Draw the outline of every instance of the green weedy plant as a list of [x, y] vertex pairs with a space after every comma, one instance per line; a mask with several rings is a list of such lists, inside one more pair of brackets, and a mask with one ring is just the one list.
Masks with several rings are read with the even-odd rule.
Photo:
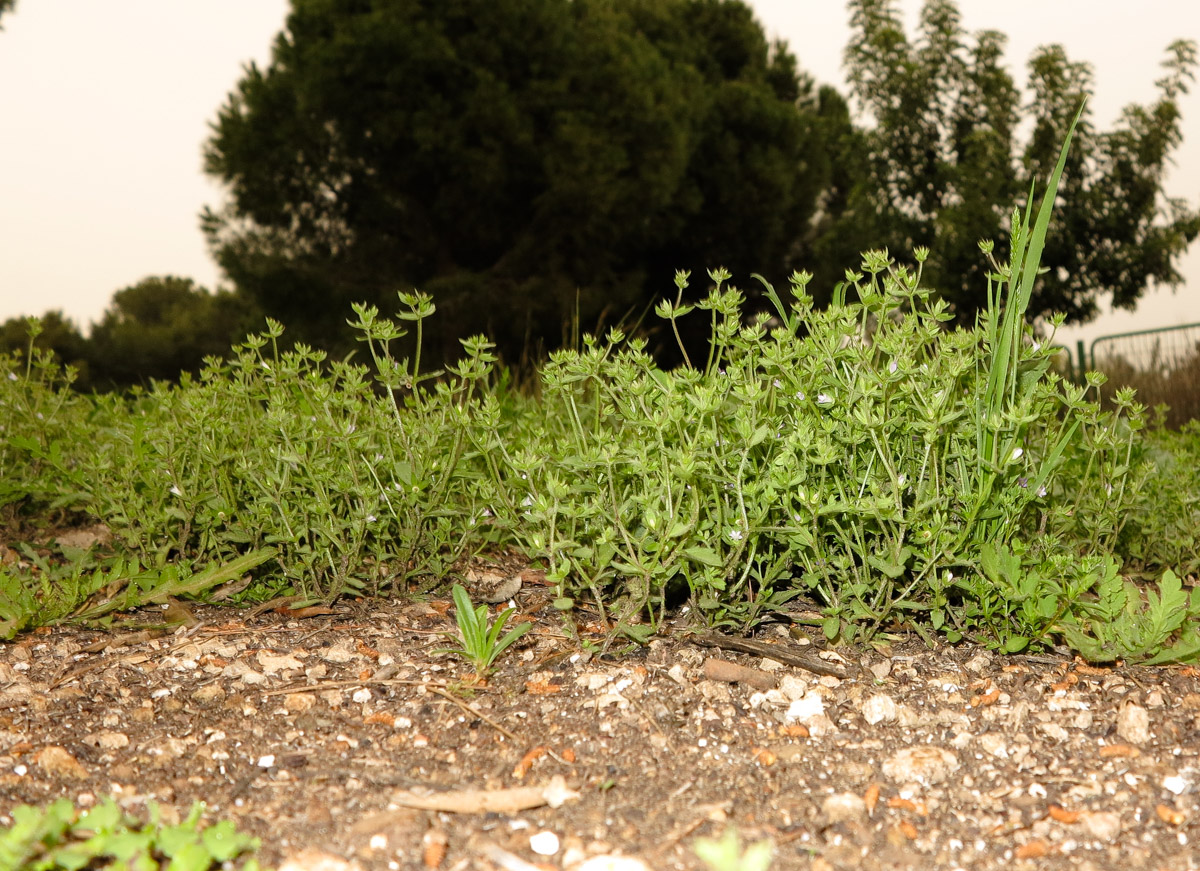
[[0, 470], [0, 508], [41, 503], [56, 509], [72, 507], [80, 495], [70, 486], [64, 484], [63, 475], [70, 476], [71, 459], [78, 449], [73, 440], [82, 421], [95, 414], [88, 401], [69, 389], [77, 374], [71, 369], [62, 369], [49, 351], [36, 347], [34, 343], [42, 328], [39, 319], [30, 318], [28, 322], [29, 344], [23, 361], [14, 355], [0, 355]]
[[[487, 376], [490, 359], [482, 342], [434, 390], [415, 389], [419, 359], [397, 361], [388, 354], [388, 343], [406, 333], [371, 308], [356, 307], [357, 321], [372, 354], [376, 373], [300, 345], [284, 352], [279, 347], [283, 326], [269, 321], [266, 333], [249, 339], [230, 361], [211, 361], [197, 380], [185, 377], [178, 387], [160, 384], [131, 398], [129, 414], [81, 460], [82, 475], [90, 484], [88, 509], [105, 521], [144, 565], [162, 565], [179, 557], [196, 563], [225, 562], [269, 547], [275, 552], [254, 595], [267, 596], [286, 588], [310, 599], [332, 599], [343, 594], [372, 594], [387, 586], [399, 591], [414, 577], [437, 576], [482, 533], [460, 522], [475, 501], [462, 431], [473, 413], [477, 384]], [[400, 317], [419, 321], [434, 310], [426, 296], [400, 295], [408, 309]]]
[[1192, 587], [1190, 594], [1184, 591], [1178, 577], [1169, 569], [1163, 574], [1158, 589], [1143, 592], [1137, 585], [1119, 576], [1117, 562], [1110, 558], [1094, 595], [1082, 602], [1055, 627], [1072, 649], [1091, 662], [1113, 662], [1118, 660], [1149, 665], [1196, 660], [1200, 655], [1200, 632], [1195, 631], [1200, 617], [1200, 587]]
[[461, 656], [474, 666], [476, 679], [483, 680], [499, 655], [533, 627], [527, 622], [515, 626], [502, 636], [506, 624], [516, 609], [511, 607], [499, 613], [489, 625], [487, 605], [474, 606], [462, 585], [454, 584], [452, 590], [452, 596], [456, 609], [457, 638], [451, 633], [444, 634], [460, 643], [457, 647], [440, 649], [435, 652], [447, 652]]
[[186, 819], [175, 826], [164, 824], [158, 806], [149, 803], [149, 820], [143, 824], [122, 812], [112, 798], [107, 798], [80, 814], [68, 799], [59, 799], [43, 809], [22, 805], [12, 809], [13, 826], [0, 830], [0, 868], [16, 871], [74, 871], [78, 869], [102, 867], [122, 871], [207, 871], [219, 868], [258, 871], [258, 861], [250, 855], [260, 847], [259, 840], [238, 832], [231, 821], [223, 821], [201, 829], [199, 824], [205, 805], [197, 801]]
[[[741, 296], [722, 269], [710, 273], [713, 289], [695, 306], [681, 301], [689, 276], [677, 275], [678, 296], [657, 309], [671, 324], [694, 309], [708, 313], [713, 334], [707, 361], [664, 373], [645, 352], [643, 342], [614, 329], [603, 342], [588, 336], [581, 349], [556, 352], [542, 371], [542, 402], [536, 413], [507, 424], [495, 408], [474, 439], [492, 474], [498, 521], [529, 554], [545, 561], [565, 609], [583, 596], [618, 611], [621, 629], [638, 638], [654, 632], [669, 602], [687, 600], [709, 625], [746, 626], [795, 595], [808, 593], [825, 607], [824, 632], [831, 638], [867, 637], [893, 624], [978, 641], [1009, 652], [1053, 642], [1099, 584], [1144, 466], [1134, 464], [1141, 411], [1127, 396], [1119, 414], [1102, 413], [1084, 387], [1066, 383], [1051, 371], [1052, 347], [1031, 335], [1024, 320], [1070, 138], [1069, 133], [1035, 219], [1032, 205], [1013, 215], [1010, 262], [992, 262], [988, 312], [974, 330], [946, 330], [949, 312], [920, 282], [921, 248], [915, 271], [896, 265], [886, 252], [868, 252], [825, 311], [815, 311], [804, 274], [793, 275], [790, 307], [763, 282], [782, 327], [743, 323]], [[1101, 513], [1073, 511], [1080, 500], [1105, 503]], [[1016, 556], [999, 571], [994, 549]]]
[[720, 839], [697, 838], [693, 843], [693, 850], [711, 871], [767, 871], [771, 864], [773, 855], [773, 844], [768, 840], [762, 840], [749, 845], [742, 852], [739, 835], [735, 827], [729, 826]]

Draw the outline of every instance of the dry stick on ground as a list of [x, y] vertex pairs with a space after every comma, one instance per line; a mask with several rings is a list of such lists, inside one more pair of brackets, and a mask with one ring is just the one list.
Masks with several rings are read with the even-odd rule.
[[818, 674], [845, 679], [849, 676], [846, 670], [828, 663], [816, 656], [792, 651], [788, 646], [717, 635], [702, 635], [689, 638], [690, 642], [701, 646], [712, 647], [757, 655], [771, 659]]

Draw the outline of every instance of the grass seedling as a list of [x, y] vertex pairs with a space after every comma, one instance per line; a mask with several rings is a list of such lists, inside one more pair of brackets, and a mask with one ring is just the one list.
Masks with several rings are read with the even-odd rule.
[[[459, 647], [441, 649], [437, 652], [450, 652], [461, 656], [474, 666], [476, 679], [483, 680], [499, 655], [533, 627], [531, 623], [523, 623], [514, 627], [501, 637], [505, 625], [516, 609], [511, 607], [499, 613], [489, 626], [486, 605], [474, 606], [464, 588], [456, 583], [451, 590], [455, 605]], [[453, 633], [446, 633], [449, 637], [454, 638]]]
[[772, 861], [773, 848], [770, 840], [762, 840], [749, 845], [742, 852], [739, 835], [733, 826], [728, 826], [721, 839], [698, 838], [693, 844], [693, 849], [697, 856], [713, 871], [767, 871]]

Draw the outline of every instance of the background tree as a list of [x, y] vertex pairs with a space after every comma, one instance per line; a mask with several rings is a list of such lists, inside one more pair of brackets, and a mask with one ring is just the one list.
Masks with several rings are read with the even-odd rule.
[[[1023, 107], [1017, 87], [1001, 63], [1005, 36], [987, 30], [968, 40], [953, 0], [928, 0], [922, 8], [917, 43], [907, 41], [894, 0], [850, 0], [853, 34], [845, 55], [853, 95], [873, 121], [855, 158], [868, 170], [850, 194], [846, 219], [900, 256], [923, 244], [932, 250], [924, 275], [953, 306], [960, 323], [973, 323], [977, 311], [986, 305], [985, 263], [977, 248], [978, 239], [996, 239], [998, 260], [1007, 258], [1008, 223], [1013, 205], [1026, 196], [1032, 179], [1042, 182], [1052, 166], [1067, 128], [1084, 97], [1093, 93], [1091, 66], [1069, 61], [1061, 45], [1041, 47], [1028, 63], [1033, 100]], [[1049, 270], [1035, 289], [1029, 314], [1064, 313], [1069, 321], [1085, 322], [1096, 314], [1098, 296], [1111, 292], [1114, 306], [1131, 310], [1151, 283], [1177, 286], [1182, 280], [1175, 263], [1200, 230], [1200, 212], [1163, 193], [1163, 179], [1171, 153], [1181, 142], [1179, 99], [1194, 76], [1196, 45], [1186, 40], [1170, 45], [1157, 101], [1149, 106], [1130, 105], [1112, 131], [1099, 132], [1087, 113], [1076, 132], [1042, 263]], [[1024, 119], [1032, 120], [1033, 133], [1021, 149], [1015, 132]]]
[[101, 320], [92, 327], [86, 349], [90, 377], [88, 386], [97, 389], [108, 389], [136, 384], [148, 385], [151, 380], [177, 380], [182, 371], [198, 372], [206, 356], [227, 356], [231, 346], [261, 327], [261, 318], [246, 300], [228, 292], [212, 294], [189, 279], [167, 276], [149, 278], [115, 293]]
[[[39, 331], [34, 340], [34, 346], [53, 352], [59, 363], [76, 367], [79, 381], [87, 381], [87, 341], [74, 322], [66, 317], [62, 310], [49, 310], [39, 317]], [[0, 353], [13, 353], [23, 360], [27, 358], [30, 345], [30, 323], [27, 317], [9, 318], [0, 325]]]
[[434, 295], [442, 354], [454, 354], [457, 336], [485, 331], [511, 356], [531, 345], [557, 346], [574, 315], [585, 328], [644, 308], [672, 288], [675, 269], [693, 269], [695, 295], [705, 292], [704, 269], [722, 264], [740, 275], [755, 269], [781, 281], [798, 254], [797, 228], [806, 228], [831, 171], [823, 141], [820, 97], [781, 44], [769, 45], [748, 7], [737, 0], [296, 0], [265, 71], [251, 65], [219, 114], [206, 150], [206, 170], [229, 187], [229, 202], [221, 212], [206, 210], [202, 220], [219, 262], [242, 294], [290, 327], [292, 336], [321, 345], [351, 344], [344, 324], [352, 301], [365, 300], [392, 312], [396, 290], [416, 287]]

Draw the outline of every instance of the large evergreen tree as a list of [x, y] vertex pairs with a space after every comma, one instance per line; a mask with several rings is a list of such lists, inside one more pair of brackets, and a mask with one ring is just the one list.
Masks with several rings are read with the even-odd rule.
[[577, 315], [585, 328], [639, 309], [671, 289], [674, 270], [725, 266], [742, 275], [754, 269], [781, 280], [797, 254], [798, 228], [806, 228], [831, 171], [818, 97], [783, 46], [769, 44], [747, 5], [737, 0], [295, 0], [266, 70], [251, 65], [215, 121], [206, 152], [207, 171], [227, 185], [230, 200], [222, 211], [206, 210], [203, 222], [220, 263], [238, 288], [303, 339], [325, 345], [348, 341], [344, 326], [351, 301], [365, 300], [391, 312], [396, 290], [416, 288], [432, 293], [440, 312], [432, 327], [443, 328], [441, 353], [453, 354], [455, 336], [486, 331], [508, 352], [561, 342], [564, 322]]
[[[990, 30], [967, 38], [953, 0], [926, 0], [915, 44], [906, 38], [894, 0], [851, 0], [853, 37], [844, 55], [854, 96], [872, 123], [849, 158], [861, 166], [841, 221], [902, 256], [917, 244], [931, 248], [925, 277], [951, 302], [960, 322], [969, 323], [986, 303], [986, 264], [976, 245], [980, 239], [995, 239], [1002, 260], [1012, 206], [1026, 197], [1031, 180], [1042, 181], [1053, 165], [1062, 138], [1080, 104], [1093, 90], [1091, 66], [1069, 60], [1060, 45], [1039, 48], [1028, 64], [1032, 101], [1026, 105], [1003, 63], [1004, 35]], [[1030, 315], [1063, 312], [1070, 321], [1086, 321], [1097, 313], [1097, 298], [1111, 292], [1114, 306], [1132, 309], [1150, 284], [1178, 285], [1177, 260], [1200, 230], [1200, 213], [1182, 200], [1166, 198], [1162, 183], [1172, 153], [1181, 143], [1179, 99], [1194, 76], [1196, 45], [1180, 40], [1169, 47], [1156, 101], [1148, 106], [1130, 105], [1112, 131], [1098, 131], [1087, 112], [1076, 131], [1042, 262], [1048, 269], [1035, 290]], [[1023, 121], [1032, 121], [1032, 135], [1021, 145], [1016, 134]]]

